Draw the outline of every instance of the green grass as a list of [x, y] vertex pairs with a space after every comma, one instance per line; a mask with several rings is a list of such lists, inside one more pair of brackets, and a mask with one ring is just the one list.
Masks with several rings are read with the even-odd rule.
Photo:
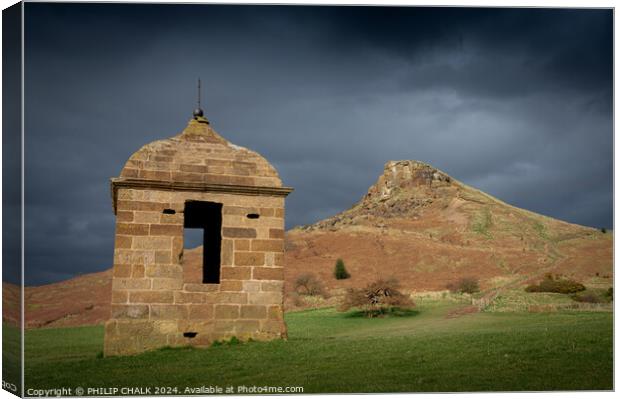
[[472, 225], [472, 230], [477, 233], [484, 236], [488, 239], [493, 239], [492, 234], [488, 231], [492, 224], [492, 216], [490, 211], [488, 208], [484, 208], [482, 211], [475, 216]]
[[539, 221], [535, 221], [533, 225], [534, 229], [541, 239], [545, 240], [549, 240], [549, 236], [546, 227], [543, 223]]
[[186, 387], [207, 386], [302, 386], [305, 393], [322, 392], [431, 392], [444, 391], [593, 390], [612, 390], [612, 314], [607, 312], [509, 313], [482, 313], [455, 318], [444, 317], [457, 304], [447, 301], [418, 301], [417, 311], [401, 317], [376, 318], [370, 319], [326, 309], [290, 313], [286, 315], [290, 339], [267, 342], [252, 342], [234, 345], [224, 344], [206, 349], [168, 348], [134, 356], [101, 358], [96, 355], [102, 350], [103, 327], [29, 330], [26, 334], [26, 388], [171, 386], [179, 388], [181, 394]]
[[501, 294], [494, 301], [487, 310], [494, 312], [527, 312], [531, 306], [552, 306], [564, 308], [568, 308], [572, 305], [576, 305], [569, 295], [556, 293], [538, 292], [527, 293], [522, 289], [515, 289], [511, 290], [503, 290]]
[[20, 351], [21, 345], [21, 330], [16, 326], [11, 325], [7, 323], [3, 323], [2, 328], [2, 380], [16, 387], [18, 392], [21, 390], [21, 355]]

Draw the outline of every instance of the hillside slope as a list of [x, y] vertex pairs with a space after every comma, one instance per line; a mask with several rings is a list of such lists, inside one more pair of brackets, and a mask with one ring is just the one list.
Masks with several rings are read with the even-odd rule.
[[[568, 223], [514, 207], [454, 179], [429, 165], [416, 161], [391, 161], [386, 164], [382, 175], [359, 202], [344, 212], [311, 225], [293, 229], [287, 233], [286, 269], [287, 289], [291, 290], [296, 276], [307, 271], [315, 272], [330, 288], [359, 286], [379, 277], [397, 277], [405, 287], [411, 290], [442, 290], [450, 282], [464, 276], [479, 277], [483, 288], [527, 282], [538, 278], [547, 272], [564, 274], [596, 284], [611, 284], [613, 235], [591, 228]], [[334, 262], [341, 257], [352, 277], [346, 280], [335, 280], [332, 275]]]
[[[26, 328], [43, 327], [59, 327], [101, 324], [110, 317], [112, 270], [102, 272], [85, 274], [60, 282], [46, 285], [25, 287], [24, 295], [25, 309], [24, 309]], [[3, 283], [3, 321], [17, 325], [19, 318], [19, 287], [12, 284]]]

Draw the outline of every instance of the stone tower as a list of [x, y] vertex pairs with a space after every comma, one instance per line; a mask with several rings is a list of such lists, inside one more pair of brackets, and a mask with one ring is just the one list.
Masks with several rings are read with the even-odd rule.
[[[129, 158], [118, 178], [110, 179], [116, 223], [111, 316], [105, 326], [104, 354], [109, 355], [131, 354], [159, 347], [184, 345], [205, 346], [216, 340], [230, 338], [265, 340], [287, 336], [283, 316], [283, 270], [284, 208], [285, 198], [293, 189], [283, 186], [274, 167], [257, 153], [230, 143], [213, 130], [201, 110], [197, 109], [185, 129], [177, 136], [147, 144]], [[203, 248], [192, 264], [184, 254], [184, 229], [199, 229], [203, 236]]]

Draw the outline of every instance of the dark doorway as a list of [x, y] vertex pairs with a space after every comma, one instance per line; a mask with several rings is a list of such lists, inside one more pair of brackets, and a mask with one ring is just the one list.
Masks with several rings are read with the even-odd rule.
[[203, 232], [203, 283], [220, 283], [220, 263], [221, 241], [222, 209], [222, 204], [213, 202], [191, 201], [185, 202], [184, 221], [184, 229], [201, 229]]

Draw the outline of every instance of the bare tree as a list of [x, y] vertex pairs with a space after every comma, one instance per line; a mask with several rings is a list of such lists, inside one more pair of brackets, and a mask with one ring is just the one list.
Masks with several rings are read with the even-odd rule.
[[298, 294], [302, 295], [317, 296], [326, 296], [326, 291], [322, 283], [314, 274], [310, 273], [303, 273], [296, 278], [295, 285], [295, 290]]
[[352, 308], [358, 308], [364, 312], [367, 317], [372, 317], [384, 314], [391, 309], [396, 308], [402, 309], [411, 308], [415, 306], [410, 297], [399, 291], [399, 282], [395, 279], [384, 280], [380, 279], [361, 289], [349, 289], [343, 301], [339, 307], [339, 311], [346, 311]]

